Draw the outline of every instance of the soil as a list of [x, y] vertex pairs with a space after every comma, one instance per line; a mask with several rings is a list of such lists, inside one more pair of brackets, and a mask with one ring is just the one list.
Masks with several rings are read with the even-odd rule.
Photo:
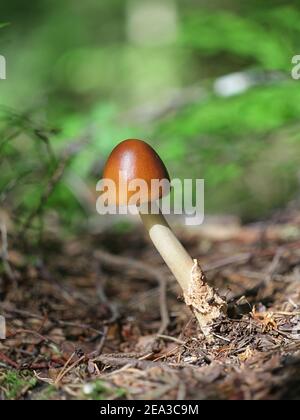
[[[0, 277], [0, 312], [6, 319], [7, 332], [6, 340], [0, 341], [0, 399], [7, 399], [169, 399], [228, 399], [232, 400], [259, 399], [300, 399], [300, 213], [294, 210], [279, 213], [268, 221], [245, 226], [217, 225], [191, 233], [179, 229], [178, 235], [193, 257], [198, 258], [210, 285], [215, 287], [228, 303], [228, 314], [213, 326], [213, 340], [209, 341], [202, 334], [189, 308], [185, 305], [178, 285], [147, 238], [143, 229], [138, 227], [125, 233], [111, 231], [96, 235], [81, 234], [67, 239], [48, 232], [40, 245], [26, 244], [10, 235], [7, 250], [3, 247]], [[6, 378], [14, 374], [19, 386], [16, 391]]]

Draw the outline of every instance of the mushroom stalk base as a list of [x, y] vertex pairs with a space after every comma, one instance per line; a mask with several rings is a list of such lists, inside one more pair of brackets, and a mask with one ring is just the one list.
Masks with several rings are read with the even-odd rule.
[[191, 307], [194, 314], [198, 321], [202, 331], [208, 339], [212, 339], [211, 328], [213, 323], [219, 319], [226, 313], [227, 307], [226, 303], [218, 294], [214, 289], [207, 284], [205, 276], [200, 267], [197, 261], [192, 259], [176, 237], [159, 209], [157, 209], [158, 214], [153, 214], [140, 212], [141, 218], [145, 226], [154, 245], [177, 280], [182, 288], [186, 304]]

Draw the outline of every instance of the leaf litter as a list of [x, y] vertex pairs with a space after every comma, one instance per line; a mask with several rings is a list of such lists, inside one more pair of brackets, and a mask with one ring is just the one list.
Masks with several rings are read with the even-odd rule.
[[10, 232], [9, 243], [5, 239], [0, 274], [0, 312], [6, 320], [6, 339], [0, 341], [0, 399], [227, 399], [234, 400], [257, 399], [300, 399], [300, 251], [299, 212], [288, 210], [267, 223], [242, 226], [237, 229], [228, 226], [228, 234], [219, 238], [217, 225], [206, 235], [205, 230], [192, 233], [181, 231], [181, 239], [194, 257], [198, 257], [210, 284], [216, 287], [228, 306], [228, 314], [213, 324], [213, 340], [208, 340], [201, 332], [192, 314], [183, 302], [183, 297], [176, 283], [141, 231], [137, 229], [121, 234], [110, 231], [101, 234], [65, 239], [49, 234], [40, 246], [24, 244]]

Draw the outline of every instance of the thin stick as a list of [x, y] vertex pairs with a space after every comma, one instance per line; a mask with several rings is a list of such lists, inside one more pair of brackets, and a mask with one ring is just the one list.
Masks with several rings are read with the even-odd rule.
[[167, 363], [142, 360], [125, 357], [123, 358], [119, 358], [111, 356], [102, 355], [92, 360], [94, 362], [100, 362], [107, 365], [119, 367], [127, 365], [131, 367], [133, 367], [141, 369], [145, 369], [153, 367], [158, 367], [165, 368], [170, 366]]
[[74, 356], [75, 354], [74, 352], [70, 357], [61, 371], [58, 375], [54, 383], [56, 385], [62, 380], [64, 376], [76, 366], [85, 358], [85, 355], [82, 356], [77, 360], [70, 366], [66, 369], [66, 368]]
[[63, 366], [61, 370], [58, 374], [56, 378], [54, 383], [57, 384], [60, 380], [61, 376], [62, 378], [63, 373], [73, 358], [75, 354], [75, 353], [74, 351], [66, 362], [64, 366]]
[[178, 343], [179, 344], [180, 344], [184, 345], [185, 343], [185, 342], [181, 340], [174, 337], [161, 334], [158, 334], [158, 337], [163, 339], [166, 340]]
[[97, 250], [94, 255], [98, 259], [104, 264], [119, 269], [124, 270], [128, 270], [133, 269], [146, 275], [150, 280], [155, 279], [159, 286], [159, 296], [160, 310], [161, 324], [159, 329], [158, 334], [162, 334], [166, 329], [169, 324], [169, 314], [167, 306], [166, 291], [167, 287], [166, 280], [163, 274], [158, 270], [141, 261], [137, 261], [132, 258], [117, 256], [111, 254], [105, 251], [101, 250]]

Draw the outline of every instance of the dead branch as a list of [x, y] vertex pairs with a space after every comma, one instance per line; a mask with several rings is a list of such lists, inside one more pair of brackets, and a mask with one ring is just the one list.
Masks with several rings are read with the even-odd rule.
[[145, 360], [136, 359], [128, 357], [125, 357], [119, 358], [112, 356], [108, 355], [101, 355], [92, 360], [94, 362], [99, 362], [103, 364], [108, 365], [112, 367], [120, 367], [128, 365], [128, 366], [133, 367], [139, 369], [146, 369], [155, 367], [166, 368], [171, 368], [170, 364], [162, 362], [157, 362]]

